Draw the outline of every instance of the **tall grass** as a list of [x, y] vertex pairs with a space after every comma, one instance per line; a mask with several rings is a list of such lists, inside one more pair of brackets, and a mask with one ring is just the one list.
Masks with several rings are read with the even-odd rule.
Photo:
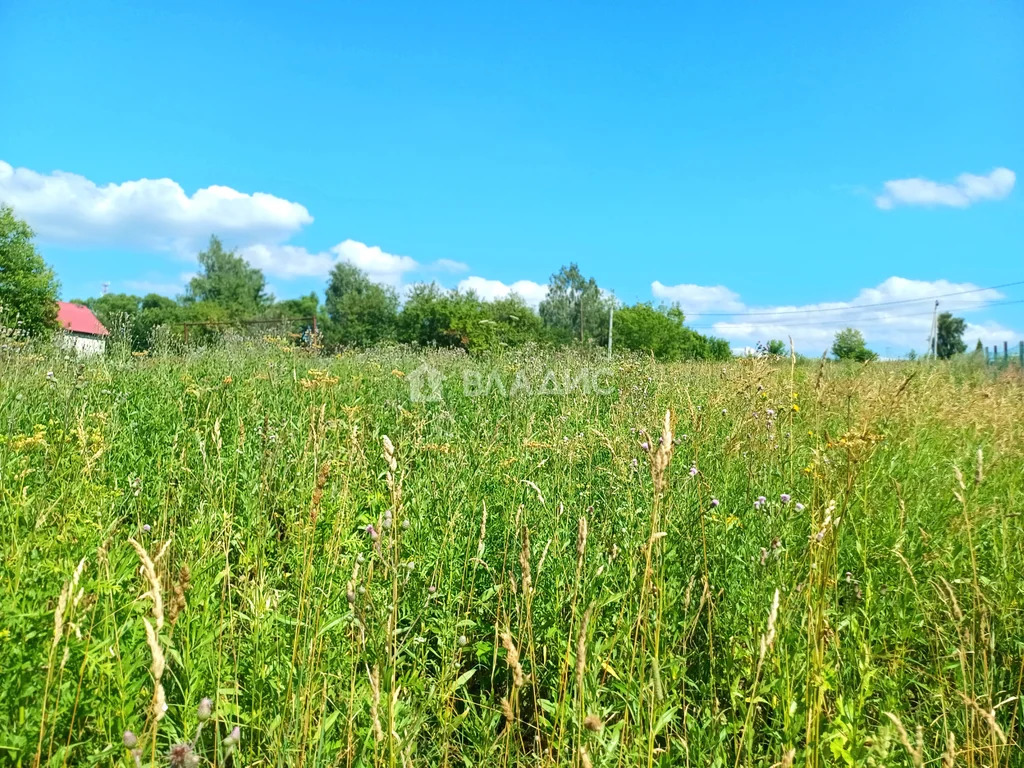
[[[608, 363], [579, 353], [526, 353], [479, 358], [396, 349], [325, 359], [270, 345], [244, 343], [230, 349], [138, 358], [122, 353], [84, 363], [21, 349], [4, 359], [0, 390], [0, 762], [13, 765], [218, 764], [281, 766], [854, 766], [1021, 766], [1024, 598], [1024, 380], [1014, 372], [885, 363], [854, 367], [761, 360], [663, 366], [638, 358], [616, 358], [602, 390], [540, 394], [545, 370], [559, 380]], [[443, 400], [415, 401], [409, 383], [424, 362], [444, 376]], [[467, 370], [502, 381], [505, 390], [469, 397], [462, 390]]]

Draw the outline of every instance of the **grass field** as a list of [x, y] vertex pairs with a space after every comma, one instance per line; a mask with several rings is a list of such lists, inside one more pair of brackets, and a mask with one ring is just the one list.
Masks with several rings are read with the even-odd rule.
[[[1024, 673], [1024, 381], [1017, 371], [895, 363], [853, 367], [757, 360], [705, 366], [542, 353], [469, 360], [462, 355], [383, 351], [326, 359], [262, 344], [168, 358], [111, 357], [81, 364], [22, 353], [0, 360], [0, 763], [11, 765], [488, 766], [789, 766], [1022, 766], [1021, 686]], [[411, 398], [423, 362], [443, 377], [442, 400]]]

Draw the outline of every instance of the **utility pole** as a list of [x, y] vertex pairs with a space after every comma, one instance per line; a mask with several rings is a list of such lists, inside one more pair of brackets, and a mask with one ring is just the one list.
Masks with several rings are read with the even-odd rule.
[[931, 337], [931, 353], [934, 360], [937, 356], [937, 310], [940, 302], [936, 299], [933, 311], [933, 315]]
[[580, 339], [581, 343], [584, 342], [584, 308], [583, 304], [584, 290], [581, 288], [579, 295], [580, 319]]
[[610, 358], [612, 354], [612, 344], [613, 322], [613, 317], [614, 307], [613, 305], [609, 307], [608, 343], [608, 354]]

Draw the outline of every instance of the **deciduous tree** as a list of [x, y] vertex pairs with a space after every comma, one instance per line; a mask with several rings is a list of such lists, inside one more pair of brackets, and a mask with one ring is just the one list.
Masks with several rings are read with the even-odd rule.
[[0, 205], [0, 309], [3, 313], [3, 321], [11, 327], [17, 326], [30, 334], [42, 334], [56, 328], [57, 304], [59, 285], [54, 274], [37, 251], [33, 243], [33, 231], [26, 222], [16, 217], [11, 207]]

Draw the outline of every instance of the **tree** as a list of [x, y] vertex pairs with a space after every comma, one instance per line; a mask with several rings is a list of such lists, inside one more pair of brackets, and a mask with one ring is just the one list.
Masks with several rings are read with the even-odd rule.
[[82, 300], [72, 300], [72, 303], [85, 305], [93, 312], [98, 320], [109, 330], [126, 320], [130, 324], [135, 320], [139, 313], [142, 300], [139, 296], [120, 293], [109, 293], [99, 297]]
[[732, 356], [727, 341], [703, 336], [684, 325], [685, 315], [678, 306], [654, 308], [650, 303], [641, 303], [615, 310], [613, 342], [616, 347], [651, 353], [658, 360], [698, 360], [727, 359]]
[[201, 316], [226, 314], [236, 319], [249, 319], [267, 307], [274, 300], [265, 291], [266, 282], [261, 270], [250, 266], [245, 260], [234, 252], [225, 250], [220, 240], [215, 236], [211, 236], [209, 247], [197, 256], [202, 272], [191, 279], [184, 298], [184, 304], [195, 304], [206, 302], [227, 311], [223, 313], [208, 311], [198, 312]]
[[[81, 300], [73, 300], [73, 303], [83, 304], [91, 309], [98, 319], [111, 333], [126, 326], [131, 338], [132, 349], [140, 351], [149, 348], [153, 330], [158, 326], [175, 324], [182, 321], [185, 313], [180, 305], [173, 299], [154, 293], [148, 294], [144, 297], [129, 294], [111, 293], [98, 297]], [[188, 310], [191, 319], [203, 316], [204, 309], [209, 308], [209, 304], [191, 304]]]
[[324, 332], [326, 343], [349, 346], [369, 346], [394, 338], [398, 307], [398, 297], [393, 289], [373, 282], [359, 269], [353, 265], [343, 262], [337, 264], [332, 271], [326, 291], [325, 307], [328, 318], [328, 322]]
[[939, 314], [937, 321], [938, 331], [936, 345], [936, 354], [939, 359], [948, 359], [957, 354], [961, 354], [967, 349], [962, 337], [965, 331], [966, 324], [964, 318], [954, 317], [949, 311]]
[[57, 305], [59, 286], [54, 274], [36, 250], [32, 240], [34, 233], [26, 222], [16, 217], [11, 207], [0, 205], [0, 306], [6, 322], [19, 327], [30, 334], [42, 334], [56, 328]]
[[540, 305], [539, 312], [542, 319], [555, 335], [565, 341], [577, 339], [583, 342], [589, 339], [599, 344], [607, 343], [608, 312], [615, 302], [609, 297], [604, 296], [594, 279], [584, 277], [574, 262], [567, 267], [563, 266], [559, 271], [551, 276], [547, 295]]
[[832, 354], [839, 360], [853, 360], [859, 362], [863, 362], [876, 359], [878, 355], [867, 348], [863, 335], [858, 329], [847, 328], [836, 333], [832, 347]]
[[766, 354], [773, 356], [782, 356], [786, 354], [786, 346], [784, 341], [777, 339], [771, 339], [765, 348]]
[[397, 337], [400, 342], [428, 346], [453, 347], [451, 327], [452, 308], [448, 292], [435, 283], [413, 285], [407, 296], [397, 321]]

